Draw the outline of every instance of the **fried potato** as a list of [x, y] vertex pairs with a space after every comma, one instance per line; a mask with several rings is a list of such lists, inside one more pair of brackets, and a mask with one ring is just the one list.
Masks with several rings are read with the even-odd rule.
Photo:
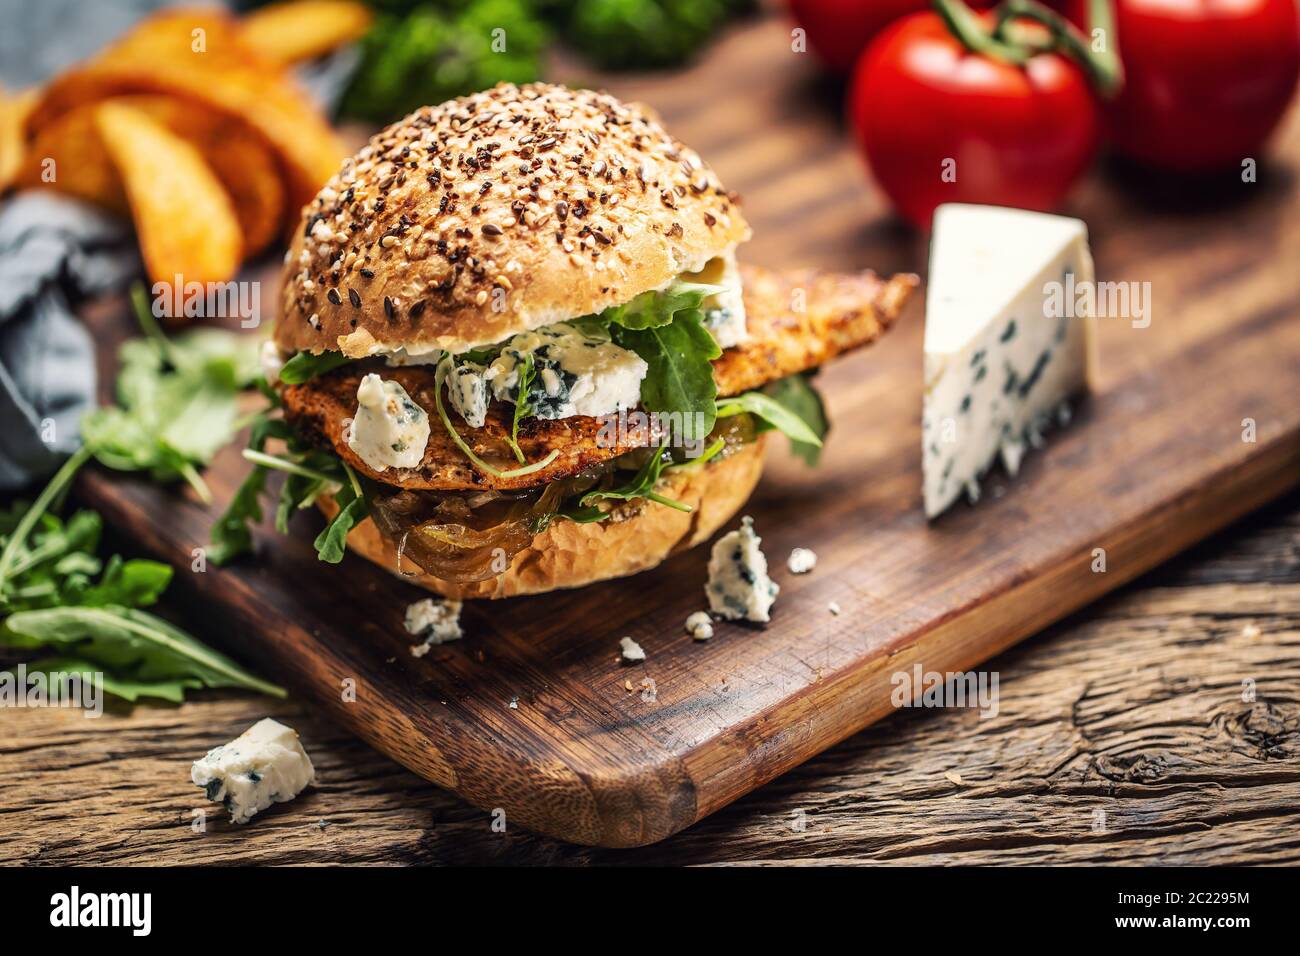
[[807, 270], [778, 273], [757, 266], [741, 265], [743, 292], [749, 337], [743, 344], [726, 350], [712, 363], [719, 396], [734, 395], [818, 366], [840, 354], [874, 341], [895, 322], [919, 280], [913, 275], [895, 275], [886, 280], [869, 271], [847, 274]]
[[[453, 442], [439, 418], [434, 401], [435, 370], [430, 366], [391, 368], [373, 360], [348, 365], [305, 384], [282, 388], [286, 417], [298, 427], [316, 437], [360, 473], [387, 484], [409, 489], [451, 491], [493, 488], [502, 490], [540, 486], [573, 475], [650, 442], [650, 429], [628, 429], [623, 435], [610, 434], [617, 442], [602, 442], [603, 419], [577, 416], [558, 420], [524, 419], [520, 425], [519, 444], [529, 462], [540, 460], [557, 448], [561, 454], [545, 468], [525, 476], [500, 479], [479, 472]], [[357, 410], [356, 391], [362, 377], [368, 371], [382, 372], [384, 379], [398, 382], [430, 416], [430, 438], [419, 468], [375, 471], [350, 449], [343, 437], [345, 424]], [[519, 467], [505, 441], [510, 429], [510, 407], [493, 402], [484, 428], [470, 429], [451, 411], [451, 420], [478, 455], [505, 468]]]
[[215, 112], [254, 131], [275, 156], [288, 186], [289, 206], [293, 214], [313, 198], [321, 185], [336, 171], [346, 153], [319, 110], [281, 70], [242, 43], [237, 22], [217, 10], [177, 10], [156, 14], [88, 63], [62, 74], [45, 89], [26, 121], [29, 138], [79, 106], [127, 94], [168, 94]]
[[290, 64], [315, 58], [360, 38], [368, 30], [373, 18], [370, 9], [363, 4], [346, 0], [299, 0], [290, 2], [272, 4], [254, 11], [240, 21], [241, 36], [245, 44], [269, 61], [281, 64]]
[[36, 101], [37, 93], [35, 89], [12, 95], [0, 87], [0, 195], [15, 183], [23, 162], [25, 150], [24, 131], [28, 114]]
[[[232, 200], [241, 229], [243, 256], [251, 256], [266, 247], [282, 230], [286, 213], [286, 197], [275, 157], [257, 135], [246, 126], [199, 104], [167, 96], [137, 95], [114, 98], [105, 102], [120, 103], [147, 114], [199, 149]], [[128, 212], [123, 184], [98, 132], [95, 103], [75, 108], [40, 130], [28, 148], [18, 177], [19, 185], [38, 188], [45, 186], [124, 215]]]
[[226, 281], [233, 277], [239, 266], [241, 247], [239, 226], [230, 199], [199, 151], [146, 113], [121, 103], [107, 102], [96, 107], [95, 122], [109, 156], [123, 182], [147, 271], [152, 281], [174, 282], [179, 275], [181, 282]]

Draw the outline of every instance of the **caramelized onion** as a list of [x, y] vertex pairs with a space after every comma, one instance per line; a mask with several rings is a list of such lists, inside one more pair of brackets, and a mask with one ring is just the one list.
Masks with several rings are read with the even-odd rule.
[[[381, 533], [391, 541], [402, 542], [398, 570], [403, 556], [433, 576], [456, 583], [471, 583], [495, 577], [509, 567], [516, 555], [528, 547], [536, 533], [571, 499], [615, 481], [616, 463], [610, 461], [585, 473], [525, 491], [479, 491], [463, 493], [436, 493], [394, 489], [371, 496], [370, 515]], [[755, 421], [745, 413], [719, 420], [705, 444], [705, 448], [722, 438], [726, 443], [720, 458], [755, 440]], [[638, 468], [634, 452], [622, 466]]]

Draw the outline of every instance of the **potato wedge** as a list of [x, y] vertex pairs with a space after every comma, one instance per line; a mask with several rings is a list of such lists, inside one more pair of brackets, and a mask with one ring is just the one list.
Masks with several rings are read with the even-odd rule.
[[349, 0], [293, 0], [293, 2], [275, 3], [253, 11], [239, 22], [243, 41], [265, 59], [280, 64], [291, 64], [315, 58], [356, 40], [365, 34], [374, 18], [368, 6]]
[[346, 153], [321, 113], [281, 70], [242, 43], [236, 21], [215, 10], [176, 10], [154, 15], [86, 65], [65, 72], [46, 88], [26, 122], [29, 137], [79, 106], [126, 94], [168, 94], [205, 107], [254, 130], [273, 153], [287, 183], [292, 220], [337, 169]]
[[144, 111], [119, 103], [107, 102], [96, 107], [95, 122], [109, 156], [123, 182], [147, 272], [153, 282], [218, 282], [232, 279], [240, 263], [241, 242], [239, 227], [230, 198], [197, 149]]
[[25, 140], [24, 131], [28, 114], [35, 103], [39, 91], [34, 89], [12, 94], [0, 87], [0, 195], [14, 184], [22, 165], [25, 151]]
[[[131, 95], [104, 101], [123, 104], [144, 112], [199, 149], [232, 200], [241, 229], [243, 254], [245, 258], [262, 250], [282, 232], [286, 214], [285, 190], [274, 154], [251, 128], [199, 104], [169, 96]], [[128, 210], [124, 188], [100, 136], [95, 117], [97, 103], [77, 107], [41, 129], [27, 149], [17, 184], [32, 188], [49, 187], [124, 215]]]

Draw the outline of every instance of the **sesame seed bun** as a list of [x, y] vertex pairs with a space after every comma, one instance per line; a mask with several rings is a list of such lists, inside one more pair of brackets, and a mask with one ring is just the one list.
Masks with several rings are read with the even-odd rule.
[[[516, 556], [506, 573], [486, 581], [464, 584], [445, 581], [428, 574], [400, 575], [402, 579], [452, 599], [499, 598], [579, 587], [602, 580], [630, 575], [655, 567], [671, 555], [704, 542], [731, 519], [745, 503], [762, 474], [764, 434], [724, 459], [693, 470], [672, 472], [656, 491], [692, 507], [690, 514], [645, 501], [625, 519], [586, 524], [557, 519], [522, 552]], [[347, 540], [348, 549], [397, 574], [396, 545], [383, 536], [369, 518], [352, 529]], [[323, 495], [317, 502], [322, 512], [331, 519], [338, 509], [333, 499]], [[413, 569], [409, 559], [403, 562], [404, 571]]]
[[520, 87], [510, 84], [420, 110], [378, 134], [334, 176], [304, 212], [287, 257], [281, 316], [275, 338], [282, 351], [343, 351], [353, 358], [404, 347], [409, 353], [444, 349], [459, 352], [525, 331], [618, 305], [732, 249], [751, 234], [736, 202], [696, 153], [672, 138], [648, 112], [603, 93], [538, 83]]

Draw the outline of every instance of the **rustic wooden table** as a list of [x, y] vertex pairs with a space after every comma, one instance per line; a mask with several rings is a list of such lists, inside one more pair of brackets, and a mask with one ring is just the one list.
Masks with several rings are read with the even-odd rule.
[[[182, 706], [140, 706], [89, 720], [76, 711], [8, 709], [0, 719], [0, 863], [69, 864], [264, 863], [716, 863], [743, 862], [1072, 863], [1281, 863], [1300, 858], [1300, 495], [1296, 492], [1191, 552], [981, 667], [1000, 677], [1000, 710], [988, 720], [971, 709], [899, 712], [665, 842], [634, 851], [595, 850], [556, 843], [509, 825], [500, 833], [490, 816], [399, 767], [298, 701], [279, 704], [246, 695], [202, 692]], [[785, 209], [800, 222], [799, 259], [849, 266], [867, 253], [880, 270], [915, 269], [925, 247], [882, 214], [881, 197], [866, 185], [857, 204], [837, 200], [846, 177], [863, 177], [810, 68], [773, 53], [786, 45], [785, 26], [769, 20], [733, 33], [687, 79], [619, 81], [615, 91], [656, 105], [716, 162], [725, 179], [770, 215]], [[189, 762], [267, 714], [298, 728], [319, 770], [319, 784], [296, 801], [275, 807], [241, 828], [213, 813], [206, 834], [191, 830], [192, 810], [208, 805], [189, 783]], [[723, 128], [701, 129], [692, 115], [701, 90], [729, 85], [747, 89]], [[726, 146], [733, 133], [766, 117], [789, 131], [761, 153]], [[754, 239], [753, 260], [779, 266], [791, 234], [778, 228]], [[1123, 199], [1095, 175], [1079, 191], [1088, 208], [1111, 210]], [[221, 626], [175, 604], [168, 610], [195, 630]], [[1286, 142], [1300, 140], [1300, 114], [1293, 112]]]
[[[1276, 864], [1300, 861], [1300, 494], [1295, 493], [1159, 570], [984, 666], [1000, 675], [1000, 712], [984, 720], [973, 710], [907, 710], [877, 724], [673, 838], [640, 850], [592, 850], [539, 838], [517, 829], [493, 830], [492, 818], [401, 768], [302, 706], [233, 694], [206, 693], [179, 707], [140, 706], [92, 720], [73, 710], [8, 710], [0, 737], [0, 864], [346, 863], [655, 864], [887, 862], [910, 863]], [[204, 834], [191, 832], [191, 810], [205, 804], [188, 779], [190, 761], [268, 713], [298, 728], [319, 770], [319, 784], [296, 801], [276, 806], [242, 828], [213, 816]]]

